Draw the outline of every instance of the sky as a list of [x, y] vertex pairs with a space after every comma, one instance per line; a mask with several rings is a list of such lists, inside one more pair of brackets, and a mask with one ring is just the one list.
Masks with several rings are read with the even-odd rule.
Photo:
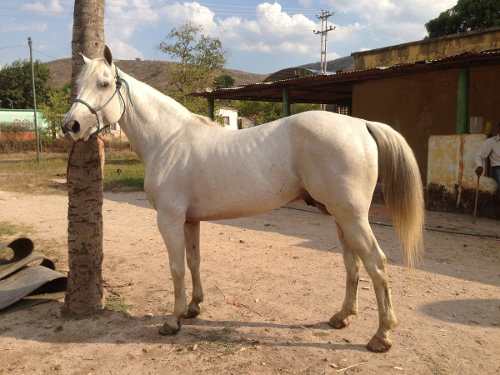
[[[426, 36], [425, 23], [456, 4], [457, 0], [291, 0], [269, 1], [214, 0], [186, 1], [164, 0], [106, 0], [105, 27], [106, 42], [110, 47], [115, 59], [127, 59], [172, 60], [157, 48], [172, 28], [190, 22], [201, 27], [206, 35], [219, 38], [227, 54], [227, 67], [257, 73], [269, 73], [288, 67], [319, 61], [320, 51], [320, 38], [312, 32], [320, 28], [317, 14], [323, 9], [335, 12], [329, 20], [336, 29], [329, 33], [328, 59], [349, 55], [354, 52], [417, 40]], [[28, 57], [27, 37], [33, 37], [34, 58], [44, 61], [71, 56], [71, 44], [73, 0], [0, 0], [0, 65]]]

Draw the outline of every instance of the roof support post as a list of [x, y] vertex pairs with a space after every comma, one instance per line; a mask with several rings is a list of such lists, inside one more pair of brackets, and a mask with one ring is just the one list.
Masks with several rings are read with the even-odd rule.
[[457, 98], [457, 107], [456, 130], [457, 134], [464, 134], [469, 132], [469, 78], [470, 76], [468, 67], [460, 70], [458, 79]]
[[207, 97], [208, 107], [208, 116], [213, 122], [215, 119], [215, 100], [213, 96], [209, 96]]
[[291, 115], [291, 107], [289, 97], [289, 91], [287, 87], [283, 87], [282, 92], [282, 115], [283, 117], [287, 117]]

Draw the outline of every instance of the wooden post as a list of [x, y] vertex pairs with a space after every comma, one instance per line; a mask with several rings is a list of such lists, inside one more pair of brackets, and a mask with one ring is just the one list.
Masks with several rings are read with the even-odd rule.
[[215, 121], [215, 101], [213, 96], [209, 96], [207, 99], [208, 103], [208, 114], [209, 118], [213, 121]]
[[469, 69], [465, 68], [460, 71], [458, 79], [457, 96], [457, 109], [456, 130], [457, 134], [464, 134], [469, 132]]
[[36, 143], [36, 161], [38, 165], [40, 161], [40, 149], [41, 151], [40, 143], [40, 139], [38, 127], [37, 114], [36, 88], [35, 83], [35, 77], [33, 60], [32, 47], [32, 41], [31, 37], [28, 37], [28, 42], [30, 59], [31, 71], [32, 84], [33, 102], [34, 120], [34, 124]]
[[282, 115], [283, 117], [287, 117], [291, 115], [291, 107], [289, 97], [289, 92], [287, 87], [283, 87], [282, 92]]

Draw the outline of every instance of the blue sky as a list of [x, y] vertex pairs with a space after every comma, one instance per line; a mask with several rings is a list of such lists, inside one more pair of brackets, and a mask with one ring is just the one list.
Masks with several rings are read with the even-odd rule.
[[[457, 0], [300, 0], [262, 1], [217, 0], [197, 1], [150, 0], [106, 0], [105, 26], [107, 43], [111, 48], [115, 58], [130, 59], [138, 57], [146, 59], [165, 60], [170, 59], [158, 50], [158, 46], [170, 29], [189, 21], [202, 27], [206, 34], [220, 38], [228, 55], [227, 67], [261, 73], [269, 73], [283, 68], [319, 60], [319, 37], [313, 34], [311, 30], [319, 28], [316, 16], [321, 8], [334, 11], [335, 15], [330, 19], [336, 27], [335, 31], [329, 34], [328, 53], [330, 58], [348, 55], [352, 52], [420, 39], [426, 36], [424, 23], [454, 5]], [[43, 61], [70, 56], [73, 0], [1, 0], [0, 5], [0, 65], [28, 56], [27, 37], [32, 36], [34, 43], [35, 57]]]

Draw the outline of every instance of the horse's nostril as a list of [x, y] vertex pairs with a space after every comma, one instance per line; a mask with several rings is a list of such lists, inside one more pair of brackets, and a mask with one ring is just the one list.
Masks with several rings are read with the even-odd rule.
[[72, 124], [71, 131], [74, 133], [78, 133], [80, 130], [80, 125], [78, 121], [74, 121], [73, 126]]
[[69, 131], [68, 130], [66, 126], [66, 124], [65, 124], [61, 126], [61, 129], [64, 135], [65, 134]]

